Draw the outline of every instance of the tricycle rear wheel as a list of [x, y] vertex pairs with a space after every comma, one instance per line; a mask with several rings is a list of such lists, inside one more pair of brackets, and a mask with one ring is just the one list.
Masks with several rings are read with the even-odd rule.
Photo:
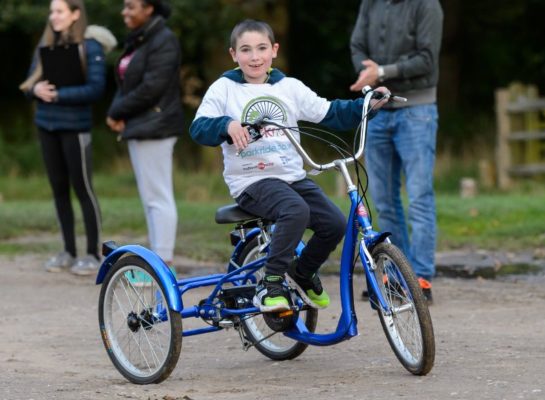
[[169, 309], [165, 289], [151, 266], [143, 259], [137, 256], [128, 256], [120, 259], [109, 270], [102, 285], [99, 300], [99, 322], [103, 343], [111, 360], [120, 373], [130, 381], [137, 384], [159, 383], [169, 376], [177, 364], [182, 346], [182, 319], [179, 313]]

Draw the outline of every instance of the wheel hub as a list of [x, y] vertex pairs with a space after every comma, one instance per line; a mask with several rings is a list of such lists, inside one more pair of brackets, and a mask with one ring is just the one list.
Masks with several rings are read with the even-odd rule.
[[132, 332], [137, 332], [142, 326], [146, 331], [152, 328], [154, 322], [154, 318], [152, 314], [150, 309], [146, 309], [141, 311], [140, 316], [133, 311], [130, 312], [127, 317], [127, 325]]
[[139, 330], [140, 326], [140, 322], [139, 318], [137, 314], [131, 311], [128, 315], [127, 318], [127, 325], [132, 332], [136, 332]]

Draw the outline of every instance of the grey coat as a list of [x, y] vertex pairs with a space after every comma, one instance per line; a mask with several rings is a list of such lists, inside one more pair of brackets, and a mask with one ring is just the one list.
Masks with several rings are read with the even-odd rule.
[[436, 87], [439, 73], [439, 56], [442, 32], [443, 13], [439, 0], [362, 0], [356, 24], [352, 34], [350, 44], [353, 64], [357, 73], [363, 68], [361, 61], [369, 59], [384, 67], [384, 83], [393, 92], [398, 94]]

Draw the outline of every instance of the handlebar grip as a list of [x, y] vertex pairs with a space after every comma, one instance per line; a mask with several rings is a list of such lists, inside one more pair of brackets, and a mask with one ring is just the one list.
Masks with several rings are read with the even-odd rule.
[[390, 101], [397, 102], [407, 102], [408, 100], [407, 98], [399, 96], [393, 95], [390, 97]]
[[372, 96], [373, 100], [374, 99], [380, 100], [387, 96], [388, 98], [388, 102], [408, 102], [407, 98], [391, 94], [392, 93], [387, 93], [387, 94], [380, 92], [375, 91]]
[[373, 99], [380, 100], [384, 98], [387, 94], [382, 92], [376, 91], [374, 91], [371, 98]]
[[[257, 124], [243, 123], [241, 125], [248, 128], [248, 130], [250, 137], [250, 142], [253, 142], [258, 140], [263, 137], [262, 136], [259, 130], [259, 126]], [[229, 136], [227, 136], [226, 141], [229, 145], [233, 144], [232, 138]]]
[[242, 123], [242, 127], [247, 127], [250, 137], [250, 142], [253, 142], [258, 140], [263, 137], [262, 136], [260, 132], [260, 122], [258, 123], [253, 123], [255, 124], [247, 123]]

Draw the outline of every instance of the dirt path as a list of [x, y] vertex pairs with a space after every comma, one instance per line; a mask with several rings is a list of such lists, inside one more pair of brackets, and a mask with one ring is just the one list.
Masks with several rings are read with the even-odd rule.
[[[0, 326], [0, 399], [149, 399], [153, 400], [258, 399], [440, 399], [545, 399], [545, 317], [545, 279], [482, 280], [436, 279], [434, 287], [436, 303], [431, 310], [435, 329], [437, 350], [435, 367], [427, 377], [414, 377], [403, 369], [389, 348], [377, 317], [365, 302], [357, 302], [360, 336], [333, 347], [310, 347], [297, 360], [273, 363], [254, 350], [243, 352], [236, 332], [231, 330], [184, 339], [180, 360], [171, 377], [160, 385], [139, 386], [128, 383], [113, 367], [100, 341], [97, 319], [98, 288], [92, 278], [82, 279], [66, 274], [42, 273], [38, 256], [29, 255], [10, 258], [0, 256], [0, 313], [3, 322]], [[331, 308], [320, 313], [319, 331], [335, 329], [339, 309], [336, 301]], [[338, 295], [335, 277], [325, 277], [324, 282], [335, 301]]]

